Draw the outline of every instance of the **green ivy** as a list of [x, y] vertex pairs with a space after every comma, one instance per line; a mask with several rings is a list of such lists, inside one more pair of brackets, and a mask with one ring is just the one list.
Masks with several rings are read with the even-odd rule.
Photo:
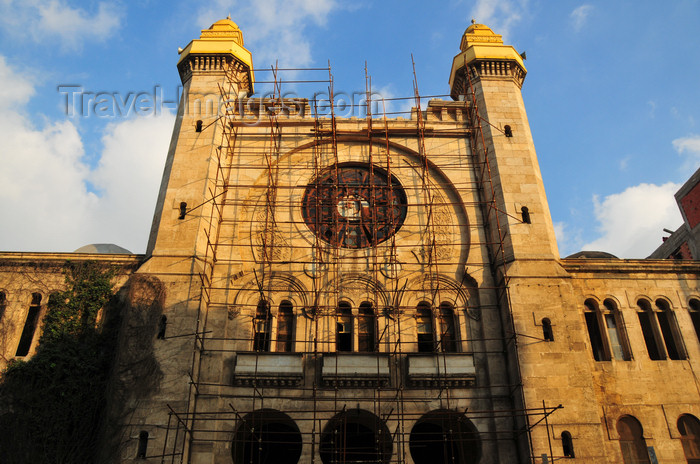
[[68, 263], [65, 278], [66, 290], [51, 295], [44, 320], [43, 331], [36, 353], [30, 360], [10, 363], [2, 375], [0, 383], [0, 462], [4, 464], [86, 464], [95, 462], [100, 427], [106, 401], [105, 394], [114, 349], [115, 331], [97, 327], [98, 312], [107, 306], [113, 296], [112, 283], [115, 271], [93, 262], [81, 263]]

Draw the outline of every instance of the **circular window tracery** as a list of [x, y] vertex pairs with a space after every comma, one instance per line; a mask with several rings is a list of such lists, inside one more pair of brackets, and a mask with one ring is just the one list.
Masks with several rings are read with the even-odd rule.
[[302, 202], [302, 215], [307, 226], [322, 240], [332, 245], [347, 248], [364, 248], [383, 242], [397, 232], [405, 220], [407, 212], [407, 200], [406, 193], [396, 177], [373, 165], [361, 163], [342, 163], [330, 167], [321, 173], [306, 187]]

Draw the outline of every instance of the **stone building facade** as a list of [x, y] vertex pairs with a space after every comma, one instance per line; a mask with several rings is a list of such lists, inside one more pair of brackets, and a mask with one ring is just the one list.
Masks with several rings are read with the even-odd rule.
[[[451, 101], [432, 100], [406, 118], [342, 118], [320, 112], [316, 101], [280, 99], [278, 87], [269, 99], [252, 99], [255, 72], [240, 29], [230, 20], [221, 20], [182, 50], [178, 66], [184, 89], [169, 151], [146, 255], [123, 257], [142, 264], [123, 278], [127, 296], [110, 411], [111, 433], [104, 446], [104, 462], [182, 462], [202, 464], [387, 463], [540, 463], [564, 460], [579, 463], [696, 463], [700, 457], [700, 390], [696, 379], [700, 352], [700, 263], [691, 261], [560, 258], [521, 91], [526, 72], [521, 56], [488, 27], [474, 23], [466, 30], [449, 76]], [[3, 256], [0, 289], [12, 296], [10, 255]], [[27, 295], [13, 309], [16, 318], [26, 317]]]

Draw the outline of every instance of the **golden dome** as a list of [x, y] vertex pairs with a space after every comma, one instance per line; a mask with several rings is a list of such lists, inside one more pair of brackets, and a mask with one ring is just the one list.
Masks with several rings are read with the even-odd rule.
[[229, 40], [232, 40], [242, 46], [244, 45], [242, 33], [237, 24], [228, 17], [220, 20], [214, 23], [207, 29], [202, 30], [201, 33], [200, 39]]
[[494, 33], [491, 28], [485, 25], [475, 23], [473, 20], [472, 23], [465, 31], [462, 37], [460, 47], [461, 51], [465, 51], [470, 46], [476, 44], [482, 44], [503, 45], [502, 36]]

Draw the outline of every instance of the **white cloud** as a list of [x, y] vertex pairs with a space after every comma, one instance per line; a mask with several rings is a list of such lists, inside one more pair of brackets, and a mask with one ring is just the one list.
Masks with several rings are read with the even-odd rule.
[[305, 32], [306, 25], [313, 23], [320, 26], [324, 26], [330, 13], [340, 5], [334, 0], [215, 0], [211, 5], [201, 10], [197, 19], [200, 26], [207, 27], [230, 11], [236, 12], [231, 19], [242, 27], [245, 42], [255, 42], [255, 66], [261, 68], [273, 65], [277, 59], [279, 67], [297, 67], [309, 65], [312, 61], [311, 44]]
[[570, 16], [574, 30], [577, 32], [581, 31], [585, 25], [589, 16], [593, 10], [593, 6], [589, 4], [584, 4], [574, 9], [571, 13]]
[[97, 5], [97, 10], [92, 14], [81, 8], [73, 8], [63, 0], [6, 0], [0, 3], [0, 26], [7, 33], [20, 38], [28, 37], [37, 42], [50, 41], [57, 41], [62, 50], [67, 51], [79, 50], [85, 41], [103, 41], [112, 36], [120, 28], [124, 10], [115, 3], [101, 2]]
[[685, 155], [686, 159], [681, 168], [684, 173], [691, 173], [695, 171], [700, 164], [700, 135], [691, 135], [691, 136], [679, 138], [672, 141], [673, 148], [681, 155]]
[[608, 252], [622, 258], [643, 258], [647, 256], [661, 244], [662, 228], [674, 230], [683, 223], [673, 195], [681, 185], [670, 182], [662, 185], [647, 184], [645, 183], [630, 187], [620, 193], [607, 196], [601, 201], [598, 197], [594, 197], [595, 217], [599, 224], [598, 230], [603, 236], [583, 246], [582, 250], [594, 250]]
[[[34, 90], [30, 83], [34, 77], [11, 68], [0, 56], [0, 88], [21, 88], [23, 97], [18, 100], [0, 94], [0, 138], [4, 142], [0, 160], [0, 202], [3, 206], [4, 227], [0, 228], [0, 249], [10, 251], [71, 251], [85, 244], [112, 242], [138, 253], [145, 250], [154, 205], [174, 119], [173, 115], [166, 113], [158, 117], [142, 117], [108, 125], [103, 138], [104, 148], [97, 167], [93, 171], [85, 160], [85, 150], [76, 126], [70, 121], [47, 121], [39, 128], [24, 114], [21, 103], [25, 103]], [[87, 189], [88, 181], [101, 193], [95, 194]]]
[[505, 39], [510, 33], [511, 28], [521, 20], [525, 14], [528, 6], [528, 0], [477, 0], [471, 12], [471, 16], [478, 23], [488, 25], [495, 33], [503, 35]]

